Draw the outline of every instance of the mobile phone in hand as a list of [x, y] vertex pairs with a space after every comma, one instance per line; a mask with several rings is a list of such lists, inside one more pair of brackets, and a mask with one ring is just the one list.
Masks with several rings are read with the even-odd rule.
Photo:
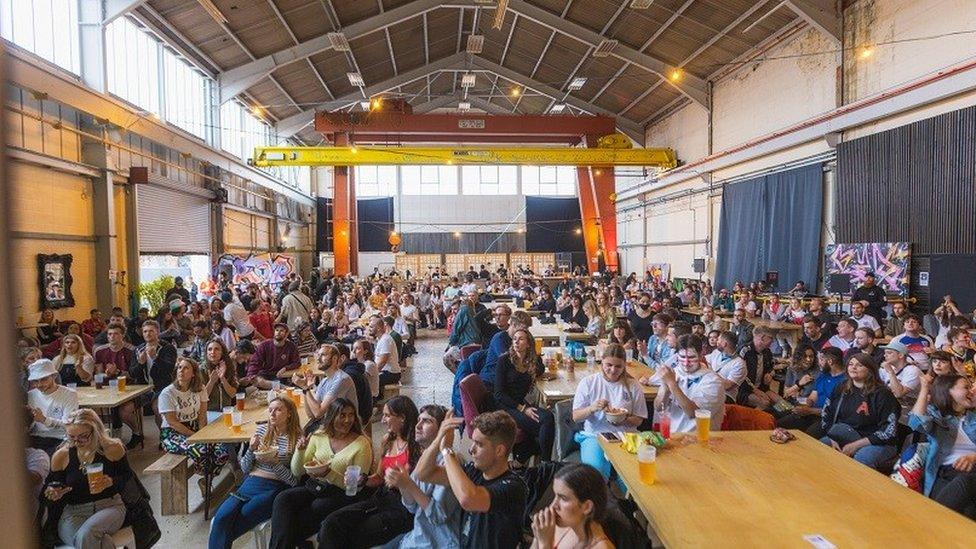
[[620, 443], [621, 439], [617, 435], [616, 433], [610, 432], [603, 432], [598, 434], [603, 440], [609, 443]]

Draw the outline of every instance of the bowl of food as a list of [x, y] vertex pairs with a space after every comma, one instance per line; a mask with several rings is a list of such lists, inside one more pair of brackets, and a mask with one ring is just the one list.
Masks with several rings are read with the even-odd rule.
[[629, 414], [628, 409], [613, 407], [608, 407], [605, 411], [605, 415], [609, 423], [616, 425], [622, 424]]
[[270, 462], [277, 459], [277, 448], [270, 446], [268, 447], [259, 447], [254, 450], [254, 455], [256, 459], [260, 462]]
[[328, 472], [330, 468], [330, 461], [325, 461], [323, 462], [314, 459], [304, 464], [304, 468], [307, 474], [314, 476], [320, 476]]

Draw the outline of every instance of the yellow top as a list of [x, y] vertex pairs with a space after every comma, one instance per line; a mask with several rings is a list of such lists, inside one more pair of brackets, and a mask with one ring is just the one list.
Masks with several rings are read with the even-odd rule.
[[340, 488], [344, 488], [344, 476], [346, 468], [350, 465], [360, 465], [363, 475], [370, 475], [373, 459], [371, 443], [367, 437], [361, 435], [337, 453], [333, 452], [330, 442], [330, 437], [322, 432], [311, 436], [305, 449], [296, 451], [293, 455], [291, 466], [292, 472], [297, 478], [304, 474], [304, 465], [314, 459], [320, 462], [327, 461], [331, 462], [329, 473], [325, 476], [324, 480]]

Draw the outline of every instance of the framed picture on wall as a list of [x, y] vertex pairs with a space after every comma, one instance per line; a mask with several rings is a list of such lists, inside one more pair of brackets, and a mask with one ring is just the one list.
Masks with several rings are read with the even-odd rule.
[[71, 290], [72, 278], [70, 270], [72, 262], [72, 257], [69, 253], [61, 255], [57, 254], [37, 254], [38, 266], [38, 275], [39, 305], [40, 309], [55, 309], [73, 307], [75, 303]]

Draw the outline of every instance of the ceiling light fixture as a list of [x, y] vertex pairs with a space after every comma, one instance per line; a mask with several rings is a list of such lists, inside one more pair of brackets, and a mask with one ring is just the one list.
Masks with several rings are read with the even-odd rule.
[[358, 87], [362, 87], [365, 85], [362, 77], [360, 73], [356, 72], [348, 72], [347, 77], [351, 86]]
[[461, 78], [461, 88], [470, 88], [475, 86], [476, 80], [476, 73], [464, 73]]
[[346, 52], [351, 51], [351, 49], [347, 39], [343, 32], [331, 32], [327, 35], [333, 50], [341, 52]]
[[587, 77], [574, 77], [567, 88], [571, 91], [579, 90], [585, 85], [587, 81]]
[[673, 82], [677, 82], [682, 79], [684, 75], [684, 71], [679, 68], [675, 68], [669, 73], [668, 78]]
[[360, 101], [359, 104], [364, 111], [369, 111], [371, 105], [370, 101]]
[[865, 60], [873, 56], [874, 52], [874, 48], [870, 46], [862, 46], [859, 50], [857, 55], [859, 59]]
[[458, 109], [461, 111], [467, 111], [471, 109], [471, 103], [467, 101], [460, 101], [458, 105]]
[[550, 110], [551, 115], [552, 114], [557, 114], [561, 113], [565, 110], [566, 106], [564, 103], [555, 103]]
[[599, 44], [592, 54], [593, 57], [606, 57], [610, 56], [619, 43], [619, 40], [607, 39], [603, 39]]
[[515, 87], [511, 89], [510, 94], [512, 97], [517, 97], [521, 94], [521, 90], [517, 87]]
[[473, 34], [468, 36], [466, 47], [466, 52], [472, 54], [478, 54], [482, 53], [483, 49], [484, 41], [484, 35], [477, 34]]

